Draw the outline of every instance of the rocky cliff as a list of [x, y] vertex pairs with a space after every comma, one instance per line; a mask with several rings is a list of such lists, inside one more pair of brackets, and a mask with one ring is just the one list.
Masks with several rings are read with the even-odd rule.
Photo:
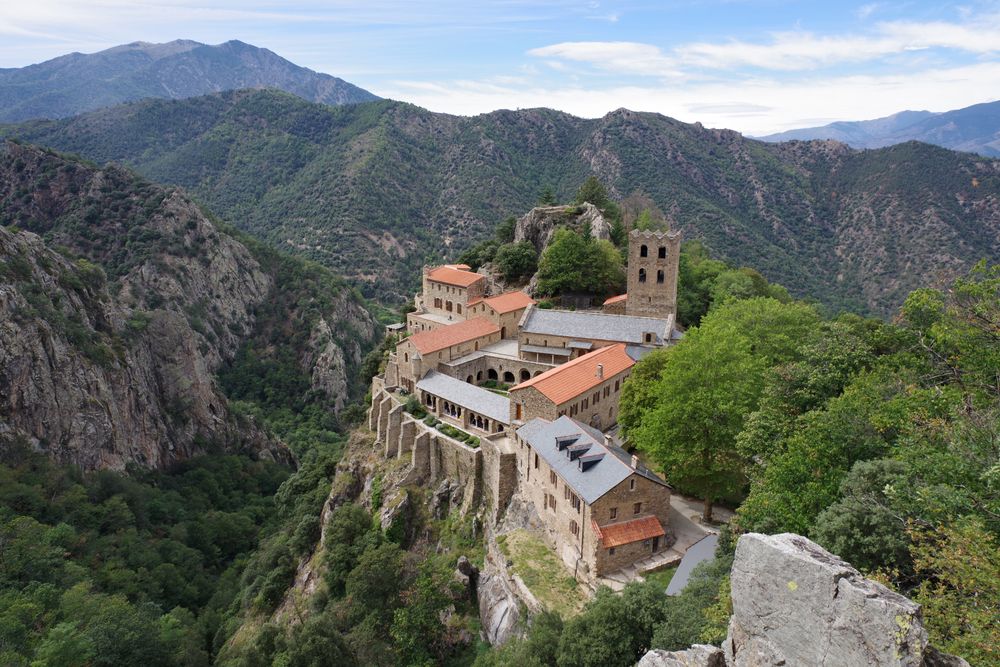
[[856, 569], [802, 536], [792, 534], [768, 535], [750, 533], [739, 539], [731, 575], [733, 613], [722, 649], [711, 646], [695, 646], [684, 652], [651, 651], [638, 663], [642, 667], [760, 667], [803, 665], [828, 666], [887, 665], [913, 667], [969, 667], [963, 659], [942, 654], [929, 645], [918, 605], [875, 582], [864, 578]]
[[[306, 327], [310, 343], [293, 351], [313, 390], [327, 394], [336, 410], [349, 398], [354, 372], [377, 332], [372, 318], [342, 282], [328, 285], [330, 294], [300, 295], [271, 255], [250, 247], [218, 227], [181, 192], [157, 187], [116, 166], [100, 168], [40, 149], [8, 143], [0, 151], [0, 236], [0, 444], [25, 442], [59, 460], [89, 468], [123, 468], [130, 463], [159, 468], [216, 447], [290, 460], [287, 450], [248, 419], [233, 415], [215, 373], [258, 336], [262, 326], [274, 324], [260, 314], [274, 301], [283, 320]], [[309, 317], [301, 316], [302, 299], [310, 302]]]
[[557, 228], [566, 226], [579, 230], [589, 228], [591, 236], [596, 239], [610, 240], [611, 224], [604, 217], [599, 209], [590, 203], [585, 203], [579, 206], [545, 206], [535, 207], [516, 221], [514, 231], [514, 242], [528, 241], [532, 243], [540, 254], [549, 244]]

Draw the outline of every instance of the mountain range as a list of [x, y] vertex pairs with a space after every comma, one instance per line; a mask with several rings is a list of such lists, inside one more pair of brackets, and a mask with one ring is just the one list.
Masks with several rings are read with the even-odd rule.
[[355, 281], [367, 295], [387, 302], [402, 301], [415, 285], [420, 265], [450, 257], [488, 235], [501, 219], [531, 209], [543, 187], [551, 186], [560, 200], [569, 202], [584, 179], [595, 173], [619, 199], [639, 190], [650, 198], [688, 238], [700, 238], [719, 258], [756, 268], [797, 295], [817, 298], [830, 306], [889, 316], [911, 289], [953, 277], [981, 258], [1000, 259], [1000, 162], [914, 142], [862, 152], [833, 141], [769, 143], [652, 114], [619, 110], [591, 121], [548, 109], [501, 111], [468, 118], [435, 113], [392, 100], [336, 107], [314, 104], [278, 91], [235, 91], [175, 101], [146, 100], [56, 121], [37, 121], [0, 128], [0, 133], [106, 162], [125, 163], [155, 181], [184, 186], [228, 222], [267, 241], [320, 262]]
[[802, 128], [760, 137], [765, 141], [777, 142], [795, 140], [831, 139], [844, 142], [855, 148], [878, 148], [915, 140], [955, 150], [971, 152], [991, 157], [1000, 157], [1000, 100], [941, 113], [934, 113], [926, 111], [905, 111], [882, 118], [872, 120], [835, 122], [821, 127]]
[[41, 63], [20, 68], [0, 69], [0, 122], [12, 122], [35, 118], [61, 118], [100, 108], [145, 98], [179, 99], [220, 91], [247, 88], [273, 88], [286, 91], [313, 102], [335, 105], [376, 100], [376, 96], [343, 80], [298, 66], [268, 50], [234, 40], [217, 45], [205, 45], [188, 39], [159, 44], [134, 42], [91, 54], [72, 53]]

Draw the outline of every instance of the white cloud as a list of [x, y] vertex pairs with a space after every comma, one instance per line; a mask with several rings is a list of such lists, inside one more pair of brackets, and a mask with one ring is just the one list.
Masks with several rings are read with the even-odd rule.
[[615, 72], [626, 72], [634, 74], [673, 78], [680, 76], [675, 60], [666, 56], [657, 46], [634, 42], [594, 42], [565, 42], [529, 50], [528, 55], [545, 58], [553, 58], [590, 64], [599, 69]]
[[528, 55], [587, 63], [598, 69], [632, 75], [670, 77], [679, 77], [685, 69], [728, 70], [747, 67], [776, 71], [802, 71], [840, 64], [865, 62], [888, 56], [933, 48], [947, 49], [975, 55], [991, 54], [1000, 51], [1000, 14], [981, 15], [961, 23], [939, 21], [929, 22], [896, 21], [879, 23], [870, 31], [859, 34], [819, 35], [805, 31], [772, 32], [767, 42], [733, 40], [722, 42], [693, 42], [678, 45], [666, 52], [656, 45], [634, 42], [565, 42], [528, 50]]
[[584, 117], [599, 117], [616, 108], [658, 112], [686, 122], [701, 121], [705, 126], [733, 128], [750, 135], [761, 135], [838, 119], [864, 119], [885, 116], [906, 108], [942, 111], [985, 101], [984, 91], [1000, 91], [1000, 63], [982, 63], [961, 67], [931, 69], [884, 76], [863, 76], [819, 77], [790, 82], [761, 77], [744, 81], [678, 86], [619, 86], [597, 90], [578, 85], [511, 87], [494, 84], [476, 86], [469, 82], [398, 82], [374, 92], [382, 95], [407, 100], [435, 111], [468, 115], [484, 113], [501, 108], [550, 107]]

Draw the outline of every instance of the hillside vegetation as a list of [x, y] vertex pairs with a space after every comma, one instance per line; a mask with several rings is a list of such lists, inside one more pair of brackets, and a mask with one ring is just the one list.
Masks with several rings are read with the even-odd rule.
[[1000, 163], [917, 143], [861, 152], [833, 142], [765, 144], [732, 132], [685, 124], [659, 115], [618, 110], [600, 119], [584, 120], [551, 110], [500, 111], [470, 118], [433, 113], [389, 100], [332, 109], [273, 91], [241, 91], [176, 101], [147, 100], [64, 120], [7, 127], [2, 133], [80, 153], [98, 162], [121, 161], [153, 179], [184, 186], [206, 201], [223, 219], [271, 243], [316, 260], [356, 281], [368, 296], [388, 301], [406, 299], [424, 262], [453, 256], [487, 236], [498, 221], [529, 209], [543, 191], [567, 202], [589, 175], [595, 174], [618, 200], [641, 190], [690, 238], [701, 238], [714, 255], [738, 265], [753, 266], [769, 279], [788, 286], [798, 296], [816, 298], [831, 306], [889, 316], [916, 286], [946, 282], [982, 258], [1000, 260]]
[[[42, 149], [6, 143], [0, 165], [0, 283], [2, 323], [0, 331], [0, 416], [4, 424], [0, 444], [27, 441], [59, 460], [88, 468], [163, 467], [205, 451], [209, 445], [288, 457], [288, 452], [260, 429], [267, 424], [294, 447], [298, 428], [331, 430], [343, 408], [365, 390], [356, 373], [379, 332], [359, 296], [326, 268], [284, 255], [220, 227], [182, 192], [154, 185], [119, 167], [102, 168]], [[222, 371], [222, 387], [213, 375]]]

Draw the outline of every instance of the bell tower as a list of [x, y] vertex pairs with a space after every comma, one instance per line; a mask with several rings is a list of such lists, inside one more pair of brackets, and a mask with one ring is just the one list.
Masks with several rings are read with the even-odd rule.
[[676, 314], [677, 302], [677, 288], [681, 232], [633, 231], [629, 234], [629, 256], [628, 260], [626, 314], [639, 316], [663, 318]]

